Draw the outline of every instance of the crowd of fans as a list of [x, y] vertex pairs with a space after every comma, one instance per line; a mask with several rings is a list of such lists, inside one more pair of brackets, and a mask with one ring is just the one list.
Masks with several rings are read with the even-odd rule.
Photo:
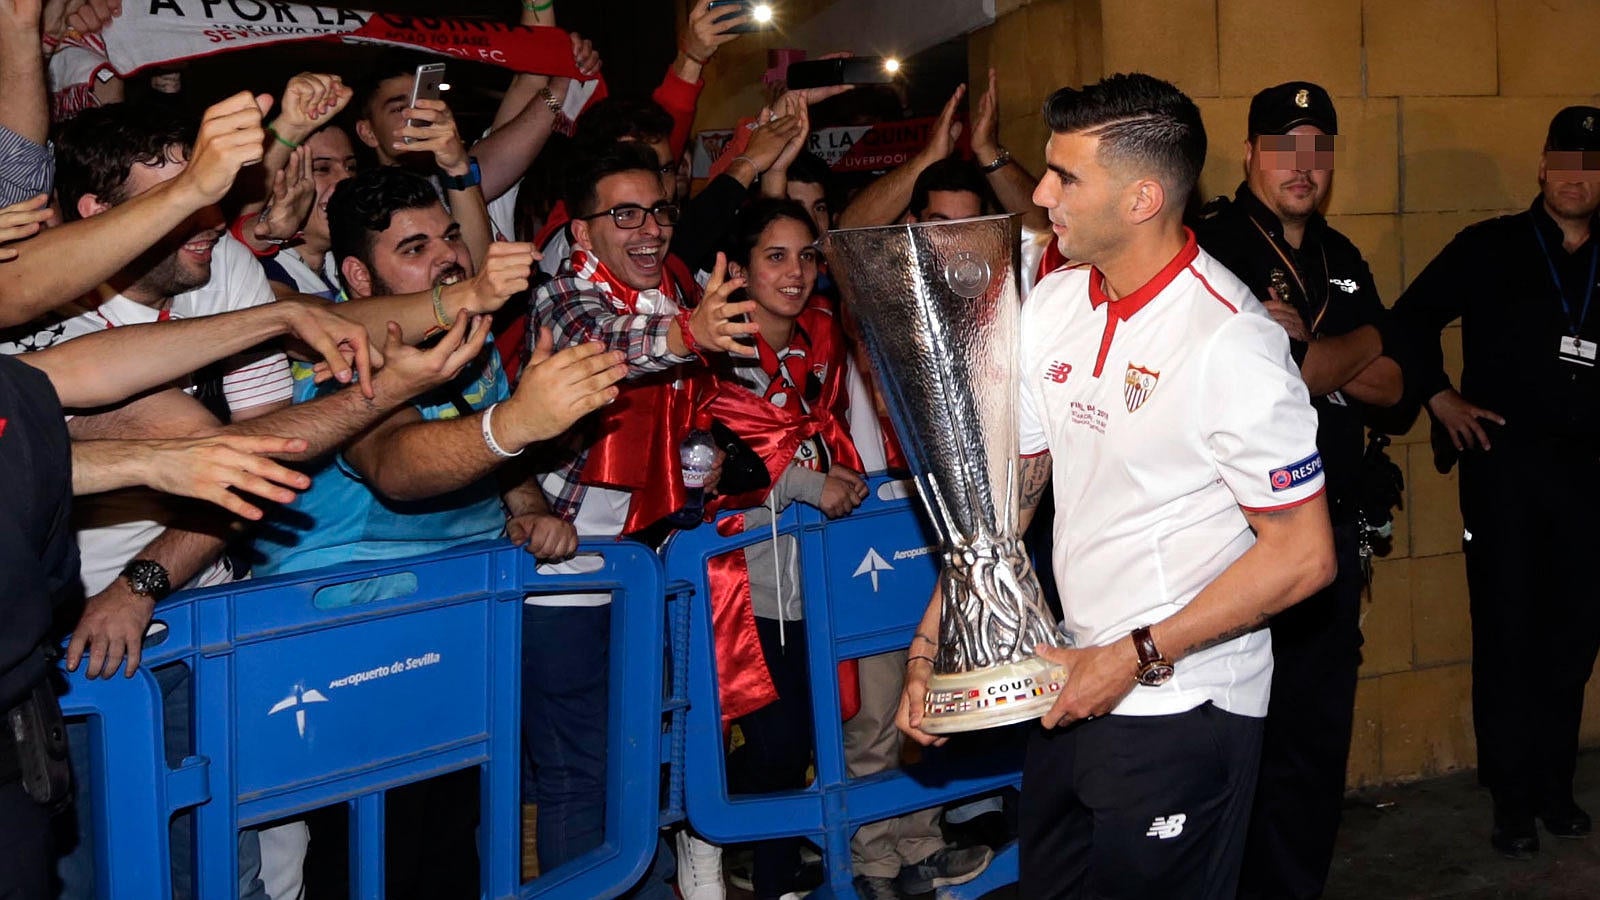
[[[736, 146], [692, 198], [682, 165], [706, 66], [744, 20], [697, 2], [682, 30], [679, 54], [650, 98], [608, 97], [567, 118], [569, 78], [512, 75], [488, 131], [464, 137], [447, 101], [411, 98], [420, 53], [380, 51], [357, 71], [299, 73], [274, 93], [239, 92], [209, 107], [196, 123], [168, 96], [181, 74], [163, 74], [149, 91], [102, 83], [88, 109], [51, 121], [47, 60], [65, 32], [94, 33], [121, 13], [104, 0], [8, 0], [0, 11], [0, 342], [7, 458], [35, 496], [8, 508], [6, 627], [0, 639], [0, 708], [28, 701], [63, 638], [65, 668], [103, 679], [135, 672], [155, 604], [176, 590], [345, 562], [412, 556], [474, 540], [510, 538], [554, 572], [584, 571], [593, 561], [574, 556], [578, 536], [629, 536], [657, 544], [686, 521], [679, 443], [710, 416], [747, 458], [713, 467], [703, 515], [740, 509], [755, 530], [796, 500], [843, 517], [866, 498], [865, 471], [883, 470], [897, 453], [839, 318], [817, 242], [839, 197], [827, 164], [806, 151], [810, 108], [845, 88], [785, 92], [742, 124]], [[547, 872], [603, 841], [609, 595], [529, 596], [524, 629], [525, 802], [537, 808], [538, 866]], [[728, 699], [732, 789], [757, 792], [804, 785], [812, 750], [796, 549], [780, 540], [755, 546], [733, 577], [747, 582], [768, 693]], [[6, 796], [4, 878], [25, 896], [93, 896], [92, 796], [81, 790], [40, 803], [19, 788]], [[977, 875], [991, 856], [986, 846], [946, 844], [933, 811], [862, 829], [858, 867], [887, 897]], [[990, 192], [974, 166], [952, 158], [959, 96], [946, 108], [927, 156], [871, 192], [856, 221], [974, 215]], [[240, 897], [304, 897], [309, 843], [340, 842], [312, 817], [240, 833]], [[849, 721], [853, 775], [899, 765], [895, 715], [904, 653], [860, 666], [861, 710]], [[638, 896], [722, 897], [722, 851], [685, 830], [669, 836]], [[474, 791], [434, 787], [391, 801], [390, 851], [447, 821], [473, 831]], [[444, 842], [391, 887], [430, 898], [473, 893], [475, 848]], [[815, 885], [798, 840], [759, 844], [743, 876], [759, 897], [778, 897]], [[184, 757], [192, 729], [186, 670], [159, 668], [169, 758]], [[192, 834], [186, 815], [172, 825], [175, 894], [193, 892]], [[572, 35], [573, 64], [586, 80], [602, 70], [592, 43]], [[992, 84], [972, 144], [998, 146]], [[71, 769], [89, 766], [87, 730], [70, 725]], [[317, 600], [332, 605], [367, 602], [380, 591], [369, 584]], [[555, 25], [549, 2], [523, 5], [522, 25]]]
[[[708, 65], [745, 19], [697, 0], [679, 31], [679, 52], [650, 98], [606, 97], [569, 119], [568, 93], [603, 67], [591, 41], [571, 35], [574, 78], [511, 75], [487, 132], [464, 136], [447, 101], [412, 98], [419, 56], [385, 50], [358, 71], [298, 73], [273, 94], [241, 89], [193, 119], [159, 98], [122, 102], [117, 84], [96, 86], [92, 108], [52, 122], [46, 62], [65, 32], [95, 33], [121, 12], [107, 0], [0, 0], [0, 455], [13, 485], [0, 512], [0, 710], [53, 705], [46, 672], [56, 661], [93, 679], [136, 671], [155, 605], [176, 590], [345, 562], [410, 557], [476, 540], [508, 538], [557, 574], [592, 571], [577, 538], [630, 537], [658, 547], [672, 531], [738, 511], [737, 528], [763, 531], [795, 501], [842, 518], [867, 499], [866, 475], [905, 466], [818, 242], [827, 229], [1017, 214], [1023, 291], [1065, 263], [1034, 191], [1040, 182], [1001, 146], [995, 72], [981, 92], [954, 91], [918, 154], [848, 196], [825, 161], [807, 151], [812, 110], [848, 87], [781, 91], [743, 121], [707, 180], [691, 193], [683, 159]], [[610, 594], [527, 597], [523, 630], [524, 802], [537, 809], [537, 863], [547, 873], [604, 841]], [[747, 634], [718, 648], [732, 790], [757, 793], [805, 786], [814, 754], [799, 562], [793, 541], [773, 536], [720, 571]], [[0, 751], [0, 896], [93, 897], [92, 796], [67, 786], [89, 766], [86, 732], [69, 726], [70, 771], [37, 781], [9, 778], [10, 755]], [[909, 897], [978, 876], [993, 855], [983, 841], [953, 838], [951, 824], [997, 808], [987, 802], [961, 810], [931, 809], [862, 827], [851, 845], [857, 889], [866, 898]], [[394, 794], [389, 827], [391, 895], [438, 897], [474, 894], [476, 792], [445, 781]], [[818, 876], [799, 839], [758, 842], [744, 867], [686, 827], [664, 834], [654, 868], [629, 896], [720, 899], [730, 879], [762, 899], [800, 896]], [[903, 738], [896, 726], [908, 653], [859, 660], [846, 674], [846, 762], [855, 778], [900, 766]], [[239, 896], [288, 900], [306, 895], [308, 847], [345, 840], [314, 816], [241, 831]], [[1361, 336], [1363, 361], [1332, 387], [1379, 407], [1398, 400], [1398, 372], [1375, 323]], [[183, 759], [192, 735], [188, 672], [159, 668], [169, 759]], [[717, 431], [717, 459], [704, 486], [686, 484], [679, 446], [701, 429]], [[1266, 310], [1290, 332], [1308, 374], [1322, 357], [1291, 307], [1270, 290]], [[192, 834], [185, 816], [172, 822], [174, 892], [193, 896]], [[381, 590], [367, 584], [318, 596], [325, 606], [369, 602]], [[523, 2], [521, 25], [554, 26], [553, 2]]]

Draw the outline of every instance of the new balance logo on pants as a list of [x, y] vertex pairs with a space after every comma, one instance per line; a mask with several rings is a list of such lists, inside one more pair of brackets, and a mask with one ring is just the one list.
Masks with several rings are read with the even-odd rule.
[[1146, 837], [1154, 837], [1164, 840], [1176, 837], [1182, 832], [1186, 819], [1186, 814], [1179, 813], [1166, 816], [1159, 816], [1155, 817], [1146, 833]]

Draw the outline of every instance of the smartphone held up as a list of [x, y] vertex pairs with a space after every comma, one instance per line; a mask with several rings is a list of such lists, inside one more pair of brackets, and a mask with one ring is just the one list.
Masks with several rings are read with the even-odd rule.
[[891, 84], [901, 71], [900, 61], [892, 57], [870, 56], [846, 57], [799, 61], [788, 65], [786, 80], [788, 89], [794, 90], [849, 85]]
[[[444, 92], [449, 90], [450, 86], [445, 80], [445, 63], [426, 63], [417, 66], [409, 102], [409, 108], [416, 108], [419, 100], [441, 100]], [[427, 124], [414, 119], [407, 119], [407, 126], [416, 127]], [[415, 142], [415, 138], [405, 137], [404, 142], [408, 144]]]
[[711, 11], [722, 11], [713, 22], [718, 24], [743, 17], [745, 21], [720, 29], [722, 33], [752, 33], [771, 29], [776, 26], [773, 4], [759, 0], [710, 0], [707, 7]]

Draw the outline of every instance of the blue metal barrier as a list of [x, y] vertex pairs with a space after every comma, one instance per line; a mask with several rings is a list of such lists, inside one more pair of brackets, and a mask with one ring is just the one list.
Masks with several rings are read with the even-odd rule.
[[[505, 543], [479, 544], [417, 559], [343, 566], [178, 594], [155, 612], [167, 631], [133, 679], [94, 680], [70, 674], [62, 705], [67, 715], [92, 717], [90, 789], [96, 797], [97, 896], [109, 900], [139, 900], [171, 896], [167, 821], [177, 811], [194, 807], [197, 858], [196, 897], [232, 897], [237, 889], [237, 829], [343, 802], [351, 808], [351, 894], [361, 900], [383, 898], [384, 790], [456, 770], [481, 766], [481, 883], [485, 897], [612, 897], [643, 875], [656, 849], [661, 810], [660, 763], [682, 754], [684, 650], [680, 639], [671, 652], [675, 680], [665, 758], [662, 742], [665, 588], [660, 558], [641, 544], [606, 542], [583, 544], [579, 551], [602, 557], [600, 572], [567, 576], [539, 575], [530, 555]], [[525, 594], [614, 591], [610, 682], [610, 698], [606, 844], [526, 885], [520, 885], [520, 720], [522, 601]], [[180, 662], [193, 672], [193, 755], [172, 769], [163, 755], [161, 696], [149, 668]], [[401, 578], [415, 586], [389, 598], [329, 610], [316, 606], [318, 592], [380, 578]], [[680, 601], [673, 633], [687, 632]]]
[[[849, 842], [857, 826], [986, 793], [1019, 783], [1021, 750], [960, 757], [960, 737], [941, 750], [927, 750], [918, 766], [857, 779], [846, 777], [837, 667], [838, 662], [906, 648], [938, 578], [934, 541], [913, 501], [907, 498], [908, 483], [872, 479], [870, 497], [850, 516], [829, 522], [816, 510], [795, 503], [779, 519], [779, 532], [799, 540], [816, 743], [816, 781], [806, 790], [731, 797], [728, 791], [709, 603], [698, 598], [690, 609], [688, 730], [684, 779], [688, 820], [706, 840], [723, 843], [806, 835], [822, 842], [829, 883], [813, 897], [853, 897]], [[714, 557], [772, 538], [767, 527], [725, 538], [708, 526], [675, 536], [666, 553], [667, 578], [692, 585], [697, 598], [708, 597], [707, 563]], [[1002, 852], [979, 880], [945, 892], [944, 897], [975, 897], [1016, 880], [1015, 845]]]

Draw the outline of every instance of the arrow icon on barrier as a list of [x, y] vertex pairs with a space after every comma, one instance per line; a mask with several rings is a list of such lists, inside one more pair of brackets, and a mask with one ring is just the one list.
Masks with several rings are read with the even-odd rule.
[[874, 594], [879, 591], [879, 571], [893, 571], [893, 566], [876, 552], [875, 548], [869, 547], [867, 554], [855, 570], [852, 577], [858, 577], [869, 574]]

